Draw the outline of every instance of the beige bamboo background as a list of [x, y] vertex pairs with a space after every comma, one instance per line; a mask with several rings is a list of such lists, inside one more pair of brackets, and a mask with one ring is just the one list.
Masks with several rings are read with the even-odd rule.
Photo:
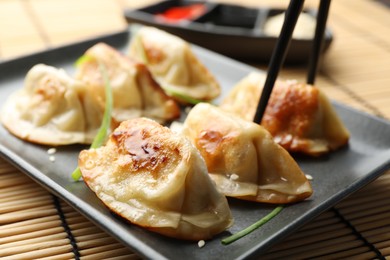
[[[317, 80], [317, 85], [325, 91], [331, 98], [372, 114], [390, 119], [390, 9], [378, 1], [370, 0], [340, 0], [332, 2], [331, 11], [328, 22], [334, 34], [334, 41], [324, 58]], [[357, 193], [338, 204], [335, 208], [324, 213], [262, 255], [262, 259], [351, 259], [368, 259], [379, 258], [379, 254], [390, 260], [390, 173], [388, 170], [384, 175]], [[0, 0], [0, 61], [92, 37], [124, 29], [127, 25], [123, 17], [123, 11], [127, 8], [135, 8], [155, 1], [112, 0]], [[0, 158], [0, 259], [75, 259], [71, 244], [63, 227], [57, 209], [54, 204], [54, 197], [4, 160]], [[138, 257], [114, 239], [94, 225], [61, 200], [60, 205], [74, 235], [82, 259], [130, 259]], [[289, 67], [282, 70], [281, 77], [304, 80], [306, 76], [306, 69], [301, 67]], [[250, 6], [271, 5], [286, 6], [288, 1], [243, 0], [239, 1]], [[318, 6], [318, 1], [306, 0], [306, 6]], [[265, 64], [250, 64], [262, 68], [266, 69]], [[338, 213], [353, 226], [348, 226]]]

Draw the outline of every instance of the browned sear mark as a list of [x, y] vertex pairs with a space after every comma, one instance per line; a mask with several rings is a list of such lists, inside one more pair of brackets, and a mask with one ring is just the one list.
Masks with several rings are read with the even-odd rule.
[[129, 162], [129, 171], [134, 172], [141, 170], [148, 171], [152, 174], [156, 174], [160, 168], [167, 164], [169, 159], [168, 155], [169, 151], [161, 147], [161, 143], [158, 143], [158, 139], [154, 139], [147, 130], [141, 129], [134, 129], [136, 130], [124, 131], [115, 131], [112, 135], [113, 140], [117, 143], [117, 146], [119, 150], [118, 152], [123, 155], [130, 155], [131, 160]]

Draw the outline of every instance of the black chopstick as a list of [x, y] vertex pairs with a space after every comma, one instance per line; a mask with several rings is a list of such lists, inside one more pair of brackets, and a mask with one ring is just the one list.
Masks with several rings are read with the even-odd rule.
[[280, 69], [283, 65], [292, 36], [292, 34], [299, 16], [303, 8], [304, 0], [291, 0], [285, 14], [285, 17], [281, 32], [277, 41], [276, 46], [273, 51], [269, 65], [267, 76], [258, 105], [256, 111], [253, 122], [260, 124], [262, 120], [270, 96], [277, 77]]
[[321, 53], [324, 45], [324, 37], [326, 26], [330, 5], [331, 0], [320, 0], [319, 10], [317, 15], [316, 24], [315, 35], [314, 37], [312, 50], [309, 62], [308, 72], [307, 79], [307, 84], [313, 85], [315, 81], [316, 76]]

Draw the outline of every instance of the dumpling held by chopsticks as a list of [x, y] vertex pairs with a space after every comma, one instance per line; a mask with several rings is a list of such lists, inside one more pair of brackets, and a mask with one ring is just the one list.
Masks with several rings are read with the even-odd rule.
[[[272, 135], [277, 143], [282, 146], [290, 152], [297, 152], [306, 154], [316, 156], [338, 149], [348, 143], [349, 137], [349, 133], [338, 116], [327, 97], [320, 89], [310, 85], [297, 83], [296, 81], [287, 81], [277, 80], [274, 87], [261, 123]], [[241, 80], [230, 92], [221, 103], [220, 107], [225, 110], [232, 112], [244, 119], [252, 121], [254, 117], [258, 103], [265, 80], [265, 75], [259, 73], [253, 72]]]

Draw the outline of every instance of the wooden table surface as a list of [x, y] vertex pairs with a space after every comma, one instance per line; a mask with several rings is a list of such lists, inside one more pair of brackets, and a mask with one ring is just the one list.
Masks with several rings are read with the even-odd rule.
[[[79, 254], [86, 259], [127, 259], [135, 255], [63, 202], [58, 200], [0, 158], [0, 257], [12, 259], [27, 259], [42, 257], [53, 259], [77, 258], [74, 254]], [[323, 57], [316, 83], [330, 98], [387, 120], [390, 119], [390, 16], [389, 1], [359, 0], [339, 0], [332, 2], [328, 23], [334, 35], [334, 39], [329, 50]], [[390, 172], [388, 172], [356, 194], [348, 198], [275, 246], [263, 254], [263, 258], [269, 259], [292, 258], [352, 258], [357, 259], [390, 258]], [[156, 1], [112, 0], [0, 0], [0, 61], [12, 59], [31, 53], [122, 30], [128, 27], [122, 12], [127, 8], [136, 8]], [[282, 69], [280, 77], [305, 81], [307, 69], [303, 66], [295, 67], [290, 66]], [[68, 238], [58, 218], [58, 204], [66, 216], [75, 236], [78, 253], [73, 253], [75, 246]], [[241, 0], [242, 4], [251, 6], [270, 5], [286, 7], [289, 1], [253, 0]], [[27, 195], [18, 194], [18, 190], [23, 187], [36, 195], [38, 199], [34, 200]], [[305, 6], [317, 7], [318, 1], [307, 0]], [[254, 66], [265, 69], [267, 64], [250, 63]], [[224, 0], [231, 3], [238, 2], [233, 0]]]

